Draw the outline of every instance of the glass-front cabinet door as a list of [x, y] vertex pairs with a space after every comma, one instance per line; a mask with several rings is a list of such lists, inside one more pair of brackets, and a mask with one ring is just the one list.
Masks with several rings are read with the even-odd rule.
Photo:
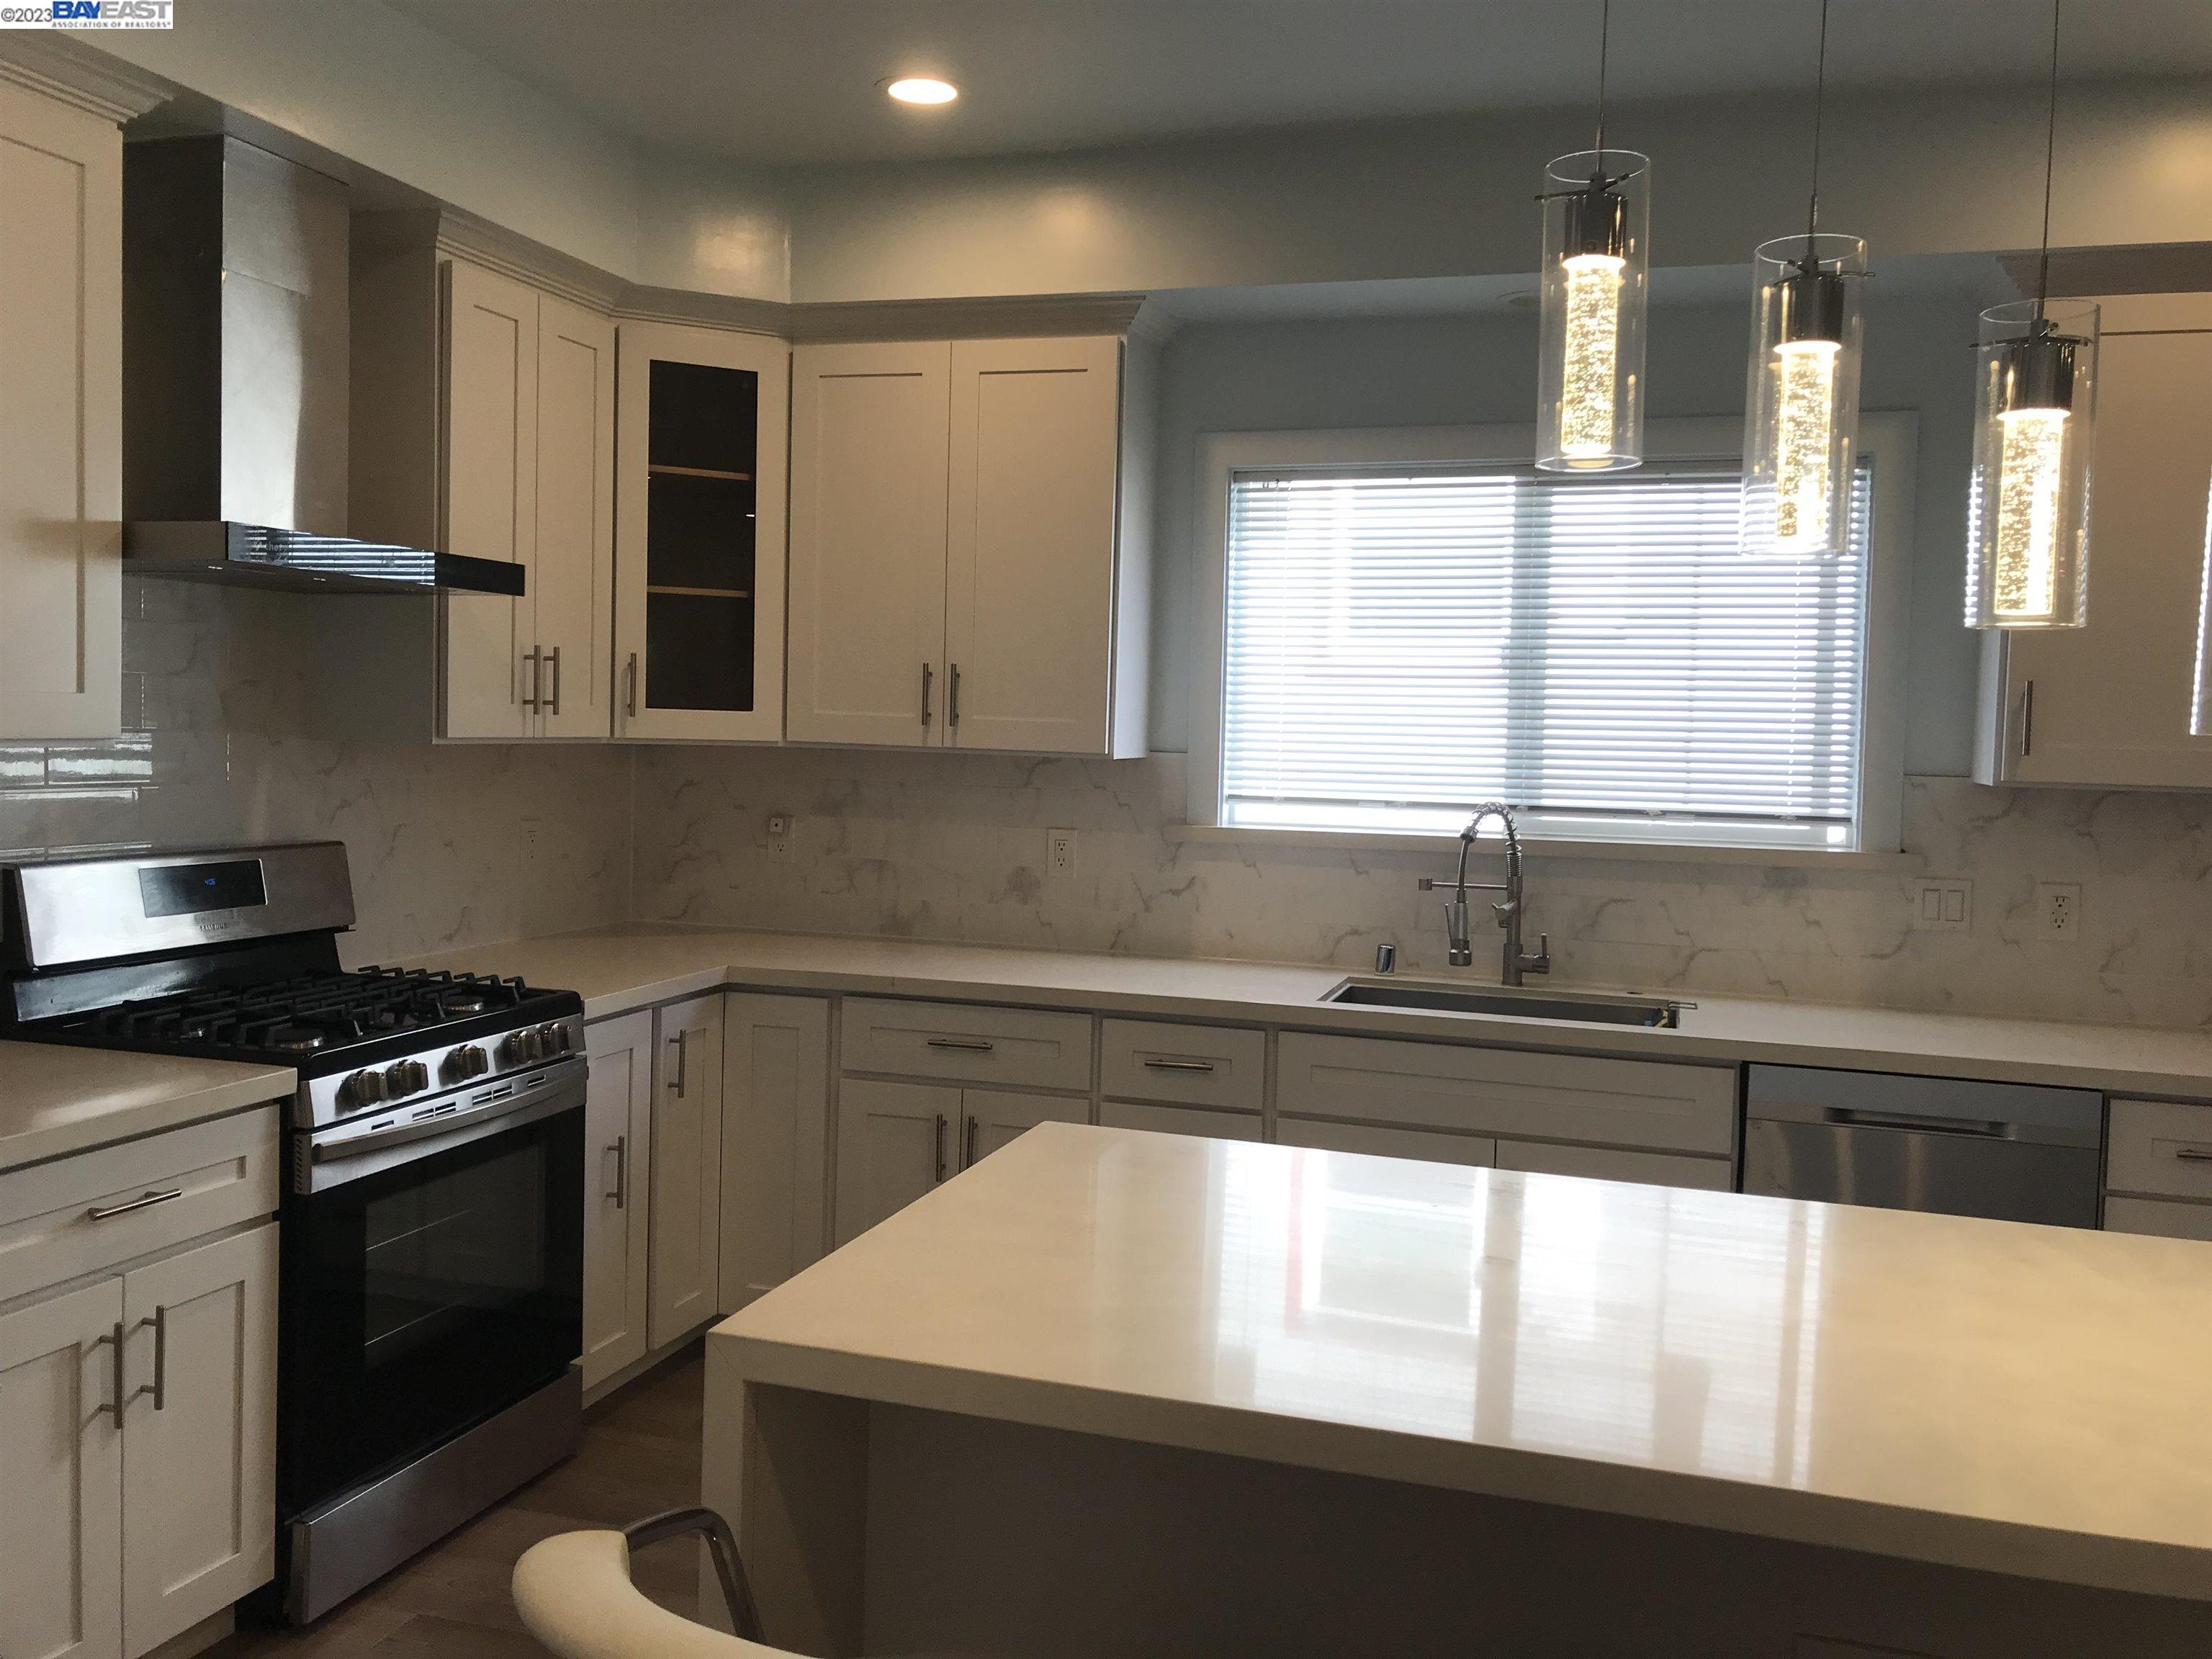
[[646, 740], [777, 741], [783, 736], [787, 432], [790, 349], [781, 340], [714, 329], [647, 322], [622, 324], [618, 331], [616, 734]]

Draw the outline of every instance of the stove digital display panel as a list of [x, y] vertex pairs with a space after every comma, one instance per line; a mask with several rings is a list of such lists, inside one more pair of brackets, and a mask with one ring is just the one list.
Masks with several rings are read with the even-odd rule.
[[268, 900], [259, 859], [145, 867], [137, 872], [143, 915], [151, 919], [263, 905]]

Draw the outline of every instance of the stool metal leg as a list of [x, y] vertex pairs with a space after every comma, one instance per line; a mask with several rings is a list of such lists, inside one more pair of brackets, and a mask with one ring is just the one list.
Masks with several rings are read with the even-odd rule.
[[623, 1529], [631, 1552], [675, 1537], [695, 1534], [706, 1540], [736, 1635], [745, 1640], [762, 1644], [765, 1639], [732, 1529], [717, 1511], [700, 1505], [673, 1510], [644, 1518]]

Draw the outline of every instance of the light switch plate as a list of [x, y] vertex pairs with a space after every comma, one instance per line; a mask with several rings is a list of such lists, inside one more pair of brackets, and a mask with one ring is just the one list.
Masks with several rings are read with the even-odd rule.
[[2080, 884], [2039, 882], [2036, 890], [2037, 937], [2047, 941], [2063, 943], [2075, 942], [2080, 939], [2082, 896]]
[[1972, 929], [1972, 881], [1955, 878], [1926, 878], [1917, 881], [1913, 894], [1912, 927], [1924, 931], [1968, 932]]

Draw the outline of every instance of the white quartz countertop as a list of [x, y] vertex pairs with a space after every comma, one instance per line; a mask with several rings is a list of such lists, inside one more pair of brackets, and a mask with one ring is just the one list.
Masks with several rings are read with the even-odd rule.
[[0, 1171], [194, 1122], [291, 1095], [296, 1085], [295, 1073], [289, 1068], [30, 1042], [0, 1042]]
[[[422, 959], [420, 965], [520, 975], [535, 984], [580, 991], [593, 1019], [731, 984], [766, 990], [830, 991], [1078, 1008], [1146, 1018], [1175, 1017], [1385, 1036], [1437, 1038], [1650, 1058], [1725, 1062], [1754, 1060], [2069, 1085], [2157, 1095], [2212, 1097], [2212, 1031], [2149, 1030], [1683, 994], [1696, 1003], [1672, 1030], [1337, 1006], [1319, 1000], [1346, 975], [1337, 968], [1050, 951], [875, 939], [711, 930], [663, 924], [483, 945]], [[1595, 989], [1563, 981], [1557, 989]]]
[[714, 1328], [712, 1361], [750, 1381], [2081, 1584], [2212, 1601], [2211, 1251], [2192, 1243], [1052, 1124], [1033, 1130]]

